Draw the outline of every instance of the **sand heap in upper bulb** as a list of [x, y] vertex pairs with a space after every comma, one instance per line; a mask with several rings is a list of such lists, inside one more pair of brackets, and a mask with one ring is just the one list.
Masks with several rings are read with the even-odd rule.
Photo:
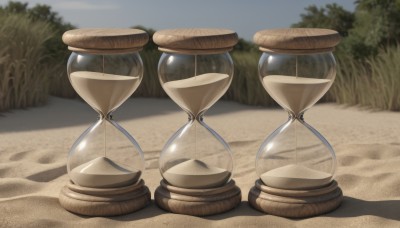
[[79, 95], [90, 105], [100, 111], [105, 115], [117, 107], [121, 104], [133, 93], [135, 88], [137, 87], [136, 83], [139, 83], [139, 77], [105, 74], [98, 72], [78, 71], [70, 74], [71, 83], [74, 88]]
[[263, 82], [269, 94], [284, 108], [291, 110], [296, 115], [300, 113], [314, 104], [325, 94], [330, 85], [331, 81], [330, 79], [324, 79], [310, 78], [290, 76], [276, 75], [268, 75], [263, 78]]
[[99, 188], [107, 188], [128, 186], [137, 182], [142, 172], [138, 170], [131, 170], [126, 168], [121, 165], [116, 163], [110, 159], [105, 157], [99, 157], [97, 158], [78, 166], [71, 170], [69, 175], [74, 183], [84, 187]]
[[164, 87], [169, 96], [179, 105], [183, 108], [191, 112], [195, 117], [206, 108], [213, 104], [215, 102], [222, 96], [225, 91], [226, 87], [229, 83], [229, 77], [227, 74], [211, 73], [199, 75], [187, 79], [171, 81], [164, 84]]
[[299, 165], [291, 164], [265, 172], [260, 177], [264, 184], [271, 187], [282, 189], [311, 189], [321, 187], [330, 183], [333, 176], [328, 173], [323, 172], [311, 169], [304, 166]]
[[218, 187], [223, 185], [227, 182], [231, 175], [231, 173], [225, 169], [209, 166], [203, 162], [199, 160], [194, 159], [190, 159], [174, 166], [170, 168], [165, 172], [163, 173], [163, 177], [172, 185], [177, 187], [186, 188], [195, 188], [197, 189]]

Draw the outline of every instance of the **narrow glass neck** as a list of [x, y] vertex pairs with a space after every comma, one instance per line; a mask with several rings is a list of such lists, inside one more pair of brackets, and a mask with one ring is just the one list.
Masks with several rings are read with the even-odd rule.
[[101, 120], [105, 119], [110, 120], [114, 119], [113, 118], [112, 113], [110, 113], [106, 115], [105, 115], [101, 113], [99, 113], [99, 115], [98, 119]]
[[202, 122], [203, 120], [203, 114], [202, 114], [195, 116], [189, 113], [188, 114], [188, 120], [191, 121], [198, 120], [196, 121]]
[[291, 112], [287, 113], [289, 114], [289, 119], [292, 120], [299, 120], [304, 121], [304, 112], [297, 115], [296, 115]]

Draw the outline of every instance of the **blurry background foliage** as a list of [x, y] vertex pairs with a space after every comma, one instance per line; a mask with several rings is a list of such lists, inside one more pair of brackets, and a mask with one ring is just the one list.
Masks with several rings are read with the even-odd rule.
[[[331, 89], [321, 102], [336, 102], [342, 104], [366, 106], [373, 109], [394, 110], [400, 110], [400, 92], [400, 48], [398, 43], [400, 38], [400, 0], [360, 0], [355, 2], [356, 6], [355, 12], [349, 12], [339, 5], [335, 4], [328, 4], [323, 7], [309, 6], [301, 16], [301, 21], [292, 25], [294, 27], [327, 28], [337, 30], [341, 35], [343, 39], [334, 52], [338, 63], [336, 80]], [[38, 4], [31, 7], [26, 3], [10, 1], [7, 5], [0, 7], [0, 111], [17, 108], [23, 108], [45, 104], [50, 95], [66, 98], [73, 98], [77, 97], [70, 84], [66, 72], [66, 63], [70, 52], [60, 39], [64, 32], [75, 27], [61, 18], [50, 6]], [[252, 42], [241, 39], [231, 53], [235, 66], [235, 74], [231, 86], [223, 99], [231, 100], [250, 105], [274, 106], [276, 104], [264, 90], [259, 79], [257, 67], [259, 58], [262, 54]], [[145, 67], [145, 74], [142, 82], [134, 96], [147, 97], [167, 97], [160, 85], [157, 74], [157, 64], [161, 54], [151, 40], [140, 53]], [[155, 30], [141, 26], [134, 27], [144, 29], [151, 37]]]

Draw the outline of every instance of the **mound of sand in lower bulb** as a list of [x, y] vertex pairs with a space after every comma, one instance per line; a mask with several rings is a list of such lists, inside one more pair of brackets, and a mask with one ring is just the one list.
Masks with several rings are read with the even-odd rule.
[[163, 176], [168, 183], [174, 186], [184, 188], [194, 189], [209, 188], [218, 187], [223, 185], [227, 182], [231, 175], [231, 173], [225, 169], [220, 168], [216, 167], [210, 166], [199, 160], [195, 159], [191, 159], [173, 166], [163, 173]]
[[137, 182], [142, 172], [138, 170], [133, 170], [126, 168], [121, 165], [116, 163], [110, 159], [105, 157], [99, 157], [76, 167], [71, 170], [70, 175], [71, 178], [74, 183], [84, 187], [99, 188], [108, 188], [128, 186], [129, 185]]
[[313, 189], [321, 187], [330, 183], [333, 176], [328, 173], [323, 172], [311, 169], [304, 166], [292, 164], [267, 171], [260, 176], [261, 179], [264, 184], [270, 187], [282, 189]]

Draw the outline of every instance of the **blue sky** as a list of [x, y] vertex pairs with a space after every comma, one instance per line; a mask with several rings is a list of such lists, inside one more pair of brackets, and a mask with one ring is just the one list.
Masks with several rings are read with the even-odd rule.
[[[56, 11], [67, 21], [79, 27], [129, 27], [137, 25], [141, 25], [157, 29], [177, 28], [186, 27], [215, 27], [228, 28], [236, 31], [240, 37], [250, 40], [255, 32], [262, 29], [288, 27], [292, 24], [300, 20], [300, 14], [304, 12], [304, 8], [310, 5], [314, 4], [318, 6], [322, 6], [328, 3], [336, 3], [351, 11], [355, 8], [353, 0], [236, 0], [202, 0], [198, 1], [182, 0], [113, 0], [115, 1], [106, 0], [19, 0], [23, 2], [29, 2], [30, 7], [38, 3], [50, 5]], [[1, 5], [7, 4], [8, 0], [0, 0]]]

